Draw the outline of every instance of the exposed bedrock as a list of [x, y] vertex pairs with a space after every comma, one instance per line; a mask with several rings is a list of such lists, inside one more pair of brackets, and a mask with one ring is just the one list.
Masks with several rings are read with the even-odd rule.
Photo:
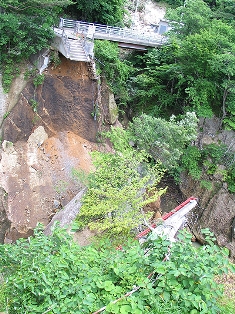
[[[230, 255], [234, 260], [235, 256], [235, 239], [232, 235], [232, 223], [235, 216], [235, 195], [228, 192], [227, 185], [223, 180], [223, 166], [219, 166], [218, 171], [213, 175], [208, 175], [204, 174], [202, 179], [211, 183], [211, 189], [207, 189], [201, 185], [201, 181], [195, 181], [186, 174], [184, 172], [181, 177], [182, 181], [180, 188], [186, 198], [190, 196], [198, 197], [199, 205], [194, 211], [190, 219], [191, 223], [190, 224], [194, 233], [199, 240], [203, 241], [203, 237], [200, 231], [203, 228], [208, 228], [215, 234], [218, 244], [221, 246], [227, 247], [230, 251]], [[215, 118], [213, 119], [205, 119], [200, 121], [200, 128], [201, 132], [199, 133], [197, 145], [202, 146], [206, 144], [217, 143], [225, 143], [231, 152], [235, 153], [235, 134], [233, 131], [219, 130], [220, 121]]]
[[1, 189], [0, 198], [1, 207], [0, 214], [0, 240], [13, 241], [20, 237], [28, 237], [38, 222], [47, 225], [55, 213], [65, 206], [83, 187], [73, 175], [74, 169], [81, 169], [87, 172], [92, 168], [90, 152], [97, 149], [96, 139], [98, 124], [93, 118], [92, 114], [97, 91], [96, 81], [89, 80], [86, 63], [69, 61], [62, 57], [60, 66], [55, 69], [50, 68], [44, 73], [45, 77], [43, 84], [35, 87], [33, 81], [29, 81], [18, 96], [18, 101], [3, 123], [3, 132], [2, 145], [0, 151], [0, 185]]

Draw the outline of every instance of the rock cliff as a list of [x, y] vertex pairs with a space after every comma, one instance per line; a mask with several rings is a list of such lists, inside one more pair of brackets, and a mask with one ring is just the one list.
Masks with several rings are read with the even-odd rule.
[[[48, 224], [54, 214], [68, 203], [82, 188], [81, 184], [73, 177], [73, 169], [79, 168], [87, 172], [92, 168], [90, 152], [97, 148], [96, 139], [98, 123], [93, 117], [94, 105], [97, 95], [97, 82], [90, 80], [86, 63], [71, 61], [61, 57], [61, 64], [56, 68], [50, 67], [44, 73], [45, 78], [42, 84], [36, 87], [32, 79], [27, 82], [22, 77], [17, 86], [19, 91], [14, 106], [9, 104], [4, 107], [11, 105], [10, 112], [3, 122], [2, 127], [2, 146], [0, 152], [0, 212], [1, 224], [0, 241], [13, 241], [20, 237], [26, 237], [31, 234], [37, 222]], [[9, 101], [10, 92], [5, 99]]]
[[[180, 187], [185, 197], [194, 196], [199, 198], [199, 206], [194, 211], [190, 218], [190, 225], [194, 234], [195, 234], [197, 238], [203, 242], [203, 237], [200, 231], [203, 228], [208, 228], [215, 234], [218, 244], [221, 246], [227, 247], [230, 251], [231, 258], [235, 259], [235, 238], [232, 237], [232, 223], [235, 216], [235, 195], [228, 192], [227, 185], [222, 179], [222, 173], [218, 172], [213, 175], [203, 175], [203, 180], [209, 181], [212, 185], [211, 189], [207, 189], [201, 185], [199, 181], [194, 180], [184, 172], [181, 177], [182, 181]], [[198, 140], [196, 144], [200, 147], [206, 144], [217, 143], [215, 144], [223, 143], [227, 145], [231, 151], [235, 153], [235, 133], [232, 131], [220, 130], [220, 121], [216, 118], [211, 119], [205, 119], [200, 121], [199, 132]]]

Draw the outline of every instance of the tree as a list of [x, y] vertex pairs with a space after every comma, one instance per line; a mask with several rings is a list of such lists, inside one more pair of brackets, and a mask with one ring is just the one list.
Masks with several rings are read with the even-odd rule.
[[235, 25], [234, 24], [235, 16], [235, 12], [234, 1], [232, 0], [216, 0], [218, 1], [213, 1], [213, 10], [214, 14], [213, 14], [216, 19], [220, 19], [229, 24]]
[[139, 58], [142, 62], [136, 68], [133, 74], [130, 78], [128, 86], [130, 97], [129, 105], [131, 106], [132, 111], [136, 114], [143, 112], [157, 117], [163, 117], [168, 118], [172, 114], [180, 114], [184, 111], [182, 109], [185, 97], [184, 87], [177, 82], [180, 81], [184, 83], [186, 82], [182, 80], [182, 75], [180, 66], [177, 62], [177, 54], [180, 47], [178, 42], [175, 41], [165, 46], [161, 47], [161, 49], [151, 49], [144, 56]]
[[128, 98], [126, 86], [126, 83], [133, 70], [132, 64], [126, 60], [122, 60], [120, 57], [120, 53], [119, 48], [117, 43], [112, 42], [104, 40], [95, 40], [95, 56], [97, 60], [97, 66], [98, 70], [101, 74], [106, 79], [108, 84], [115, 95], [115, 99], [120, 104], [125, 104]]
[[[185, 86], [185, 90], [188, 95], [188, 100], [196, 112], [201, 116], [206, 116], [206, 112], [216, 113], [221, 115], [222, 121], [225, 116], [232, 118], [234, 110], [233, 97], [234, 99], [234, 65], [235, 47], [234, 43], [235, 39], [235, 33], [233, 27], [217, 20], [213, 20], [209, 29], [188, 37], [183, 41], [181, 49], [179, 50], [178, 59], [181, 63], [183, 65], [182, 70], [187, 86]], [[230, 113], [228, 115], [227, 108]], [[185, 64], [185, 59], [188, 62]]]
[[228, 126], [233, 129], [235, 129], [235, 43], [234, 45], [235, 37], [235, 33], [232, 26], [226, 26], [218, 22], [216, 24], [221, 27], [217, 33], [221, 34], [220, 45], [220, 51], [219, 51], [211, 57], [210, 64], [212, 71], [214, 72], [215, 84], [218, 90], [218, 94], [220, 94], [222, 106], [222, 113], [221, 122], [224, 122]]
[[196, 117], [195, 113], [187, 113], [181, 120], [177, 121], [173, 115], [169, 121], [159, 118], [155, 118], [144, 114], [139, 117], [134, 118], [130, 126], [130, 131], [133, 135], [133, 140], [139, 149], [148, 152], [156, 161], [160, 161], [167, 170], [170, 170], [177, 165], [186, 146], [196, 139], [197, 133], [197, 126], [198, 120]]
[[[120, 128], [113, 128], [112, 131], [105, 135], [113, 142], [115, 153], [103, 153], [97, 152], [93, 153], [95, 171], [88, 176], [88, 190], [83, 200], [83, 204], [77, 219], [78, 226], [83, 227], [87, 226], [91, 229], [93, 229], [103, 233], [112, 240], [127, 236], [133, 229], [144, 223], [144, 217], [141, 209], [147, 204], [157, 199], [164, 191], [156, 188], [163, 174], [163, 170], [161, 169], [159, 164], [152, 165], [147, 162], [148, 154], [142, 150], [138, 151], [129, 145], [130, 137], [128, 132]], [[147, 214], [146, 219], [150, 217]]]
[[0, 30], [1, 34], [0, 45], [0, 60], [1, 70], [3, 73], [3, 82], [6, 89], [10, 87], [11, 80], [16, 72], [17, 68], [16, 64], [18, 64], [23, 60], [27, 59], [30, 55], [35, 53], [48, 46], [50, 41], [54, 36], [52, 27], [57, 21], [58, 16], [62, 11], [62, 7], [72, 3], [70, 0], [45, 0], [41, 1], [37, 0], [31, 1], [20, 1], [0, 0], [0, 6], [1, 10], [0, 19]]
[[[180, 6], [182, 6], [184, 4], [184, 0], [165, 0], [164, 2], [168, 4], [172, 7], [174, 8]], [[154, 1], [159, 2], [157, 0]]]
[[108, 0], [110, 1], [102, 0], [89, 0], [85, 1], [77, 0], [77, 14], [79, 18], [85, 21], [89, 22], [105, 24], [112, 25], [123, 24], [124, 10], [124, 0]]
[[176, 9], [172, 10], [171, 9], [167, 10], [166, 17], [168, 19], [171, 21], [171, 25], [173, 28], [173, 32], [177, 34], [178, 37], [183, 37], [197, 33], [201, 30], [206, 29], [210, 24], [210, 20], [212, 17], [212, 12], [208, 5], [202, 0], [186, 0], [184, 6], [177, 7]]
[[208, 15], [203, 14], [198, 15], [194, 13], [195, 5], [199, 5], [199, 12], [207, 5], [201, 1], [188, 1], [186, 7], [179, 8], [175, 10], [171, 17], [176, 19], [178, 23], [173, 29], [169, 39], [169, 44], [159, 50], [153, 50], [147, 53], [143, 58], [143, 63], [142, 68], [136, 71], [136, 76], [132, 78], [132, 85], [133, 107], [156, 116], [167, 116], [168, 112], [176, 114], [184, 113], [188, 111], [195, 111], [198, 116], [206, 117], [210, 117], [215, 114], [225, 120], [226, 124], [233, 128], [234, 124], [234, 52], [235, 32], [233, 27], [222, 20], [213, 19], [211, 10], [207, 6]]

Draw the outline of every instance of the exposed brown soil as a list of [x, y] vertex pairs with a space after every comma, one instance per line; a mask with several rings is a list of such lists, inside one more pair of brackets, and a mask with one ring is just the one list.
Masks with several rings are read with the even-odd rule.
[[[15, 241], [18, 237], [28, 237], [38, 222], [47, 224], [58, 209], [54, 205], [59, 203], [59, 208], [65, 206], [82, 188], [81, 182], [73, 177], [73, 169], [81, 169], [86, 172], [90, 171], [92, 167], [90, 152], [98, 149], [96, 139], [98, 124], [92, 116], [96, 86], [96, 82], [89, 79], [86, 63], [70, 61], [61, 56], [61, 64], [56, 68], [51, 67], [44, 73], [45, 77], [43, 84], [35, 88], [32, 81], [28, 83], [19, 96], [19, 100], [9, 115], [4, 121], [3, 130], [3, 140], [7, 141], [1, 153], [0, 168], [0, 185], [7, 193], [6, 215], [11, 222], [11, 227], [6, 231], [6, 241]], [[33, 97], [37, 105], [35, 112], [32, 107], [32, 101]]]

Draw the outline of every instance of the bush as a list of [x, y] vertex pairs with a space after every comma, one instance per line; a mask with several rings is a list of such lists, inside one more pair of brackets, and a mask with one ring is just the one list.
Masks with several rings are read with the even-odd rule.
[[178, 121], [173, 115], [169, 122], [164, 119], [158, 118], [143, 114], [139, 117], [134, 118], [130, 126], [133, 139], [139, 149], [144, 150], [157, 161], [160, 160], [166, 169], [169, 170], [176, 167], [185, 148], [191, 141], [196, 139], [197, 133], [197, 123], [198, 121], [196, 116], [193, 112], [189, 112]]
[[[221, 286], [214, 283], [214, 275], [226, 272], [229, 267], [226, 251], [219, 248], [213, 244], [210, 232], [206, 230], [208, 244], [197, 249], [191, 245], [191, 235], [185, 232], [180, 233], [178, 242], [170, 244], [167, 239], [151, 236], [143, 249], [137, 241], [124, 244], [122, 250], [117, 250], [104, 241], [98, 247], [93, 245], [81, 248], [67, 235], [65, 230], [55, 229], [53, 235], [48, 237], [44, 235], [42, 230], [38, 226], [33, 237], [18, 240], [15, 244], [8, 244], [0, 245], [0, 271], [4, 277], [8, 314], [14, 314], [25, 313], [29, 314], [56, 313], [91, 313], [106, 305], [106, 313], [133, 313], [137, 314], [148, 313], [183, 313], [187, 314], [200, 313], [210, 314], [218, 313], [217, 299], [222, 293]], [[129, 297], [123, 297], [128, 291], [132, 291], [133, 287], [137, 290]], [[115, 305], [112, 301], [121, 297]], [[147, 248], [149, 254], [145, 254]]]
[[111, 241], [127, 237], [131, 230], [137, 227], [144, 222], [144, 217], [141, 209], [147, 204], [156, 200], [165, 191], [160, 188], [158, 192], [157, 185], [163, 176], [163, 172], [159, 164], [151, 165], [148, 161], [148, 154], [142, 151], [138, 151], [129, 144], [129, 135], [127, 131], [120, 128], [113, 128], [106, 136], [111, 140], [116, 153], [109, 153], [93, 152], [92, 156], [94, 165], [96, 170], [88, 175], [87, 182], [88, 186], [88, 190], [83, 199], [83, 203], [76, 221], [81, 228], [86, 226], [110, 237]]

